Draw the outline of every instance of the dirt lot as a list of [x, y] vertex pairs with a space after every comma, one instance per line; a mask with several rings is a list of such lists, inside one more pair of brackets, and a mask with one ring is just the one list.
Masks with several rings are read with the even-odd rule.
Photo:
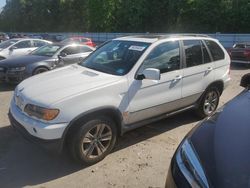
[[[103, 187], [126, 187], [149, 188], [163, 187], [172, 155], [185, 134], [197, 123], [197, 119], [193, 116], [192, 112], [186, 112], [130, 132], [120, 138], [114, 152], [112, 153], [101, 162], [95, 165], [88, 167], [81, 167], [69, 160], [67, 155], [53, 155], [26, 141], [9, 126], [9, 122], [7, 116], [8, 109], [14, 86], [4, 85], [0, 83], [0, 187], [6, 188], [11, 187], [36, 187], [40, 188], [59, 187], [82, 187], [86, 188]], [[250, 70], [243, 67], [233, 67], [231, 71], [232, 80], [230, 86], [226, 89], [221, 98], [220, 105], [225, 103], [239, 93], [242, 89], [239, 85], [240, 77], [245, 73], [250, 72]]]

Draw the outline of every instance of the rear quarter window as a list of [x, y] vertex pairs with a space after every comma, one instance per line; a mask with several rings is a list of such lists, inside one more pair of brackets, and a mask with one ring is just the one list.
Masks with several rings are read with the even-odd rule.
[[216, 61], [221, 60], [225, 58], [225, 55], [222, 49], [221, 48], [216, 42], [208, 40], [205, 40], [205, 42], [209, 50], [210, 51], [214, 61]]

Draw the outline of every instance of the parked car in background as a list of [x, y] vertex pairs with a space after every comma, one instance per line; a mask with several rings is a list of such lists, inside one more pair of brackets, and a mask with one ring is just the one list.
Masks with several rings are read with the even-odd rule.
[[37, 39], [29, 39], [31, 38], [20, 39], [16, 38], [18, 39], [11, 39], [0, 43], [0, 60], [6, 59], [12, 57], [16, 57], [29, 54], [29, 53], [33, 51], [39, 47], [49, 44], [51, 44], [51, 42], [49, 41]]
[[236, 97], [229, 102], [212, 116], [199, 124], [194, 129], [190, 131], [181, 143], [175, 153], [172, 159], [166, 183], [166, 188], [197, 188], [245, 188], [249, 187], [250, 157], [250, 142], [249, 138], [250, 132], [250, 73], [242, 77], [241, 86], [245, 87], [246, 89]]
[[234, 45], [233, 48], [229, 49], [228, 51], [231, 58], [232, 63], [237, 63], [250, 65], [250, 43], [238, 43]]
[[0, 33], [0, 43], [4, 41], [9, 40], [9, 36], [5, 33]]
[[230, 57], [221, 44], [215, 39], [202, 35], [147, 35], [143, 36], [133, 36], [114, 39], [102, 45], [82, 62], [30, 78], [25, 80], [16, 87], [10, 107], [10, 123], [24, 135], [47, 147], [54, 147], [54, 150], [61, 151], [63, 147], [67, 147], [74, 158], [80, 163], [91, 164], [98, 162], [108, 155], [115, 145], [118, 135], [122, 135], [126, 132], [152, 122], [186, 110], [193, 109], [201, 117], [210, 116], [216, 110], [220, 96], [230, 80]]
[[95, 49], [86, 45], [74, 44], [64, 44], [60, 43], [58, 44], [49, 44], [37, 49], [30, 54], [25, 56], [13, 58], [8, 59], [0, 61], [0, 73], [2, 76], [2, 81], [14, 83], [18, 83], [27, 78], [31, 76], [45, 72], [63, 66], [81, 62], [85, 58]]
[[72, 42], [80, 44], [84, 44], [89, 46], [94, 47], [96, 46], [91, 39], [80, 36], [75, 36], [73, 37], [67, 38], [62, 41], [64, 43], [72, 43]]

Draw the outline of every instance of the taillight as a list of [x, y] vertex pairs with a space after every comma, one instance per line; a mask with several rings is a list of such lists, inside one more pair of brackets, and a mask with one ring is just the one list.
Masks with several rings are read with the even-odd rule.
[[230, 57], [232, 57], [231, 49], [228, 49], [227, 51]]
[[250, 50], [245, 50], [244, 52], [244, 56], [250, 57]]

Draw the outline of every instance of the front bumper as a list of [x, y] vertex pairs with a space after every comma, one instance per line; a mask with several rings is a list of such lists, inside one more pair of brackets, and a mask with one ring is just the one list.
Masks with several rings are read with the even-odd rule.
[[61, 153], [63, 149], [63, 141], [62, 139], [46, 140], [38, 138], [29, 134], [27, 130], [18, 122], [15, 120], [11, 113], [9, 113], [9, 119], [11, 124], [13, 128], [19, 132], [24, 138], [31, 142], [41, 146], [43, 148], [47, 150], [51, 151], [55, 153]]
[[6, 72], [5, 77], [5, 81], [9, 83], [19, 83], [25, 79], [26, 77], [27, 79], [27, 77], [24, 71], [18, 71], [16, 72]]
[[42, 146], [47, 149], [51, 148], [59, 152], [62, 150], [63, 144], [63, 134], [65, 129], [68, 125], [68, 123], [52, 124], [47, 124], [29, 117], [25, 114], [15, 105], [14, 100], [12, 100], [10, 109], [9, 114], [9, 118], [12, 126], [20, 132], [23, 136], [29, 140]]

